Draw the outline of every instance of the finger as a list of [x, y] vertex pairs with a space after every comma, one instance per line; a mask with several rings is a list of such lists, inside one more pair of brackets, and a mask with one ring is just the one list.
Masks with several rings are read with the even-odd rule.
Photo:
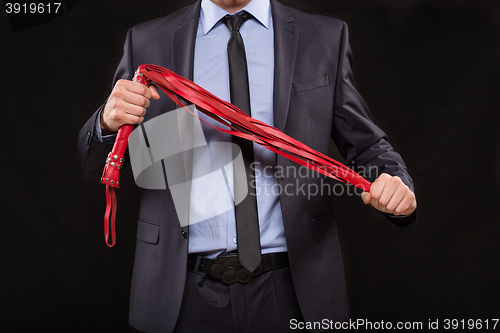
[[137, 94], [128, 91], [124, 93], [117, 96], [119, 98], [123, 99], [126, 103], [141, 107], [146, 108], [150, 106], [150, 102], [148, 98], [143, 95]]
[[144, 119], [144, 117], [138, 116], [131, 114], [123, 112], [122, 111], [118, 122], [120, 127], [124, 125], [133, 125], [141, 123]]
[[406, 186], [399, 186], [390, 200], [390, 201], [386, 206], [387, 211], [391, 213], [394, 213], [396, 209], [400, 204], [409, 190]]
[[144, 108], [129, 104], [124, 107], [119, 107], [110, 112], [108, 118], [112, 121], [118, 123], [123, 124], [125, 118], [129, 119], [129, 117], [143, 117], [144, 114], [146, 109]]
[[[105, 116], [103, 116], [103, 121], [101, 124], [105, 123], [109, 130], [115, 132], [123, 125], [128, 124], [136, 124], [142, 122], [144, 118], [143, 119], [142, 113], [143, 115], [145, 111], [144, 107], [140, 109], [144, 110], [138, 114], [133, 114], [128, 112], [122, 108], [114, 109], [105, 120]], [[133, 111], [136, 112], [138, 111]]]
[[[388, 210], [390, 210], [387, 206], [391, 201], [394, 195], [398, 190], [401, 184], [401, 182], [399, 178], [393, 177], [392, 178], [388, 180], [379, 199], [379, 203], [380, 205]], [[402, 199], [402, 194], [401, 197]]]
[[414, 194], [410, 191], [409, 190], [410, 193], [403, 198], [403, 199], [398, 206], [394, 211], [394, 215], [408, 215], [414, 212], [416, 208], [416, 200]]
[[370, 193], [372, 201], [374, 200], [378, 201], [380, 198], [390, 176], [386, 174], [382, 174], [373, 182], [370, 189]]
[[373, 198], [372, 196], [370, 203], [374, 208], [380, 211], [385, 212], [385, 208], [381, 206], [378, 200]]
[[371, 197], [369, 192], [364, 192], [361, 194], [361, 198], [364, 204], [369, 204], [371, 200]]
[[160, 99], [160, 97], [157, 86], [153, 84], [151, 84], [150, 87], [149, 86], [152, 96], [153, 99], [156, 100]]
[[120, 110], [127, 114], [132, 115], [130, 116], [142, 117], [144, 116], [146, 112], [146, 108], [137, 105], [131, 104], [125, 104]]
[[125, 122], [122, 124], [127, 124], [131, 125], [141, 123], [144, 119], [145, 118], [141, 116], [137, 116], [129, 114], [125, 114], [122, 119]]
[[381, 206], [379, 200], [384, 190], [388, 183], [388, 182], [391, 178], [391, 176], [385, 173], [383, 173], [373, 182], [370, 191], [371, 199], [370, 204], [375, 208], [380, 211], [385, 212], [385, 207]]
[[148, 99], [152, 98], [150, 89], [143, 84], [135, 81], [128, 81], [125, 85], [125, 87], [128, 91], [136, 94], [141, 95]]

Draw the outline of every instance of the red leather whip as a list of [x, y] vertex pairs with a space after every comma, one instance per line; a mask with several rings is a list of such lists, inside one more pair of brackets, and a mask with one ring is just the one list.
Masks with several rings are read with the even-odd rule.
[[[257, 143], [276, 153], [322, 174], [345, 183], [349, 183], [369, 193], [371, 183], [346, 166], [292, 138], [279, 130], [247, 115], [235, 106], [217, 97], [191, 81], [186, 79], [167, 69], [156, 65], [141, 65], [137, 70], [133, 79], [148, 86], [153, 82], [158, 86], [178, 105], [183, 108], [208, 125], [220, 131], [246, 139]], [[124, 125], [119, 130], [112, 150], [108, 155], [101, 182], [106, 184], [107, 207], [104, 220], [105, 240], [107, 245], [111, 247], [115, 244], [116, 197], [113, 188], [119, 188], [119, 173], [124, 161], [124, 156], [133, 125]], [[199, 118], [182, 103], [177, 96], [191, 103], [196, 105], [197, 110], [229, 128], [225, 129], [215, 127]], [[111, 224], [112, 242], [109, 245], [109, 222]]]

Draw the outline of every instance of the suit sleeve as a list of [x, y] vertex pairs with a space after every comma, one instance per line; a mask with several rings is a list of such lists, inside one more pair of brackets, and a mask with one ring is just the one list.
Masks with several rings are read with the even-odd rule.
[[[373, 123], [370, 111], [364, 100], [356, 89], [353, 74], [353, 58], [348, 39], [348, 31], [347, 26], [344, 22], [342, 30], [339, 51], [339, 58], [336, 83], [334, 110], [334, 125], [332, 137], [346, 161], [346, 165], [352, 165], [359, 174], [373, 182], [380, 174], [385, 173], [399, 177], [414, 192], [413, 182], [401, 157], [389, 143], [385, 133]], [[398, 226], [405, 226], [416, 221], [416, 211], [408, 217], [396, 218], [388, 214], [383, 214]]]
[[[113, 143], [104, 143], [97, 140], [96, 133], [96, 127], [97, 119], [107, 103], [103, 103], [92, 115], [81, 129], [78, 138], [78, 151], [80, 163], [86, 173], [90, 178], [99, 180], [102, 175], [107, 155], [111, 150]], [[132, 60], [132, 28], [127, 33], [124, 49], [124, 53], [119, 65], [115, 73], [112, 88], [119, 79], [132, 79], [134, 71]]]

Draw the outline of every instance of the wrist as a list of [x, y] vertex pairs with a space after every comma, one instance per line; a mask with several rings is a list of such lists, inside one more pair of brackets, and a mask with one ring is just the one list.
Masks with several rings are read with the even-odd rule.
[[100, 117], [100, 124], [101, 132], [103, 136], [115, 134], [118, 131], [115, 131], [109, 128], [104, 121], [103, 116], [103, 112], [101, 112]]

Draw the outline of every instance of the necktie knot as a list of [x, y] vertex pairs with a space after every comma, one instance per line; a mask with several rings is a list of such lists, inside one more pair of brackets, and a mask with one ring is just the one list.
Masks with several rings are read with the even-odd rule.
[[224, 24], [232, 31], [239, 31], [240, 28], [243, 23], [250, 18], [250, 14], [246, 12], [241, 13], [243, 14], [237, 15], [227, 15], [221, 19]]

